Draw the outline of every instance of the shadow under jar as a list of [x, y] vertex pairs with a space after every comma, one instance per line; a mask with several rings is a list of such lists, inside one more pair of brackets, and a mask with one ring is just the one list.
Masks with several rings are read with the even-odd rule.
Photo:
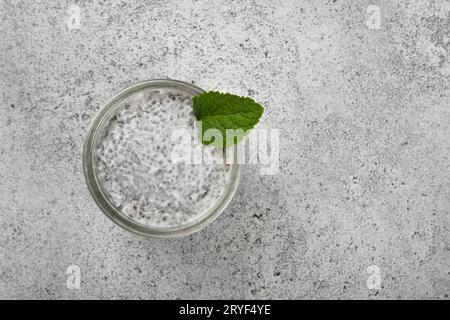
[[[96, 203], [107, 216], [120, 226], [130, 231], [144, 236], [164, 238], [189, 235], [199, 230], [214, 220], [229, 204], [238, 186], [240, 171], [238, 146], [223, 149], [202, 145], [195, 127], [195, 117], [193, 113], [192, 97], [205, 91], [191, 84], [173, 80], [150, 80], [132, 86], [122, 91], [109, 100], [96, 117], [93, 122], [84, 145], [83, 156], [83, 166], [85, 178], [89, 189]], [[205, 161], [179, 161], [173, 156], [184, 152], [184, 158], [194, 160], [202, 153]], [[230, 164], [226, 163], [225, 158], [231, 159]]]

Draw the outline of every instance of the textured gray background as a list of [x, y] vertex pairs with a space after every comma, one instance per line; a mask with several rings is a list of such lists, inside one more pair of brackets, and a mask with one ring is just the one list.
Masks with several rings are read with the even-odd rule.
[[[450, 286], [449, 223], [450, 197], [450, 1], [272, 1], [144, 1], [0, 1], [0, 298], [435, 298], [448, 299]], [[207, 90], [216, 89], [254, 97], [267, 107], [262, 127], [281, 129], [281, 170], [277, 176], [260, 176], [258, 167], [245, 166], [237, 197], [220, 218], [204, 230], [185, 239], [154, 240], [137, 237], [117, 227], [101, 213], [88, 193], [82, 173], [81, 149], [90, 121], [103, 103], [123, 87], [150, 78], [170, 78], [192, 82]], [[73, 263], [81, 268], [81, 290], [66, 289], [66, 268]], [[74, 2], [81, 8], [81, 30], [68, 29], [66, 9]], [[366, 27], [368, 4], [380, 6], [382, 18], [380, 31]], [[370, 291], [366, 284], [370, 264], [381, 268], [382, 289]]]

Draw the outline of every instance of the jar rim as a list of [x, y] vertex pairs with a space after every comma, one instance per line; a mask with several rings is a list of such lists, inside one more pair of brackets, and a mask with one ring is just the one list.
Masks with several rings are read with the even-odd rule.
[[190, 83], [176, 80], [166, 79], [155, 79], [141, 82], [130, 86], [120, 91], [107, 101], [100, 109], [91, 124], [83, 146], [83, 169], [85, 180], [91, 195], [98, 206], [105, 215], [122, 228], [139, 235], [156, 238], [169, 238], [185, 236], [189, 235], [200, 230], [208, 225], [220, 215], [230, 203], [238, 187], [240, 176], [241, 168], [238, 160], [241, 152], [239, 145], [233, 145], [233, 149], [230, 179], [223, 195], [215, 204], [212, 208], [208, 209], [201, 217], [188, 224], [172, 227], [154, 227], [142, 224], [126, 216], [114, 207], [103, 193], [96, 177], [94, 165], [94, 149], [99, 132], [108, 116], [109, 112], [115, 108], [121, 101], [141, 91], [152, 89], [170, 88], [184, 91], [193, 95], [197, 95], [205, 92], [204, 90]]

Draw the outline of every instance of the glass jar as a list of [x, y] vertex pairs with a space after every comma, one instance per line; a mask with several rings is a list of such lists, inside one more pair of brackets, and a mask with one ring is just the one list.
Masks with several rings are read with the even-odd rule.
[[191, 234], [201, 229], [209, 224], [221, 214], [229, 204], [237, 189], [240, 176], [240, 165], [238, 162], [240, 155], [240, 148], [236, 145], [227, 149], [226, 152], [231, 152], [230, 157], [232, 160], [230, 176], [224, 193], [209, 210], [204, 211], [195, 219], [179, 226], [161, 227], [151, 226], [143, 224], [134, 220], [116, 208], [105, 194], [101, 186], [96, 172], [95, 163], [95, 148], [100, 138], [100, 134], [107, 123], [110, 116], [116, 107], [124, 100], [137, 93], [151, 89], [173, 89], [179, 91], [191, 97], [205, 92], [198, 87], [188, 83], [172, 80], [150, 80], [133, 85], [121, 91], [108, 101], [101, 109], [93, 121], [84, 144], [83, 155], [83, 167], [85, 179], [89, 190], [92, 196], [99, 207], [110, 219], [120, 226], [127, 230], [140, 235], [159, 238], [166, 238], [184, 236]]

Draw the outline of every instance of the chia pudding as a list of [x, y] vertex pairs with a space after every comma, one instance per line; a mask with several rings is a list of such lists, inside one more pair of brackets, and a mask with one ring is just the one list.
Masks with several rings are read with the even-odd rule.
[[101, 190], [108, 202], [123, 215], [138, 223], [155, 228], [166, 228], [184, 226], [199, 220], [222, 199], [231, 180], [231, 165], [225, 164], [225, 154], [223, 149], [201, 145], [197, 134], [191, 134], [192, 144], [202, 149], [211, 161], [196, 164], [173, 161], [173, 152], [179, 141], [173, 139], [174, 129], [182, 129], [194, 133], [195, 118], [192, 105], [192, 96], [185, 92], [174, 88], [152, 88], [134, 94], [119, 102], [108, 115], [105, 124], [101, 129], [93, 148], [94, 172]]

